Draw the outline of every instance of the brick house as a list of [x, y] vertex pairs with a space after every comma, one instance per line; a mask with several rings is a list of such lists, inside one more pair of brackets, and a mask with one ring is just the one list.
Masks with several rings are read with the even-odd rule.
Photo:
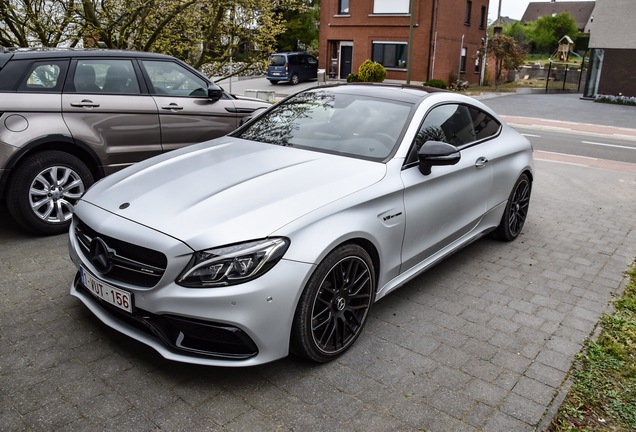
[[636, 8], [633, 0], [605, 0], [597, 2], [591, 27], [590, 45], [591, 50], [587, 81], [584, 93], [584, 97], [595, 97], [600, 94], [617, 96], [619, 95], [636, 97], [636, 81], [633, 74], [636, 69], [636, 34], [633, 29], [636, 21]]
[[383, 64], [388, 71], [387, 79], [407, 80], [407, 67], [411, 61], [411, 80], [421, 82], [433, 79], [440, 79], [448, 83], [454, 81], [460, 72], [462, 80], [467, 80], [472, 84], [478, 84], [481, 70], [479, 51], [487, 30], [488, 0], [414, 0], [414, 8], [411, 55], [413, 60], [408, 59], [411, 16], [409, 12], [411, 0], [321, 0], [319, 67], [326, 69], [328, 77], [344, 79], [351, 72], [357, 72], [358, 67], [368, 58]]

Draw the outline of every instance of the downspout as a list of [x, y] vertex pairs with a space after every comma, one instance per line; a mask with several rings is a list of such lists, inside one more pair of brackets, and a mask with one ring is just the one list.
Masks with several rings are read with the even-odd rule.
[[430, 80], [434, 78], [433, 72], [434, 72], [435, 55], [436, 43], [436, 20], [438, 5], [438, 0], [433, 0], [432, 4], [431, 17], [430, 35], [429, 39], [430, 43], [429, 46], [428, 67], [427, 80]]

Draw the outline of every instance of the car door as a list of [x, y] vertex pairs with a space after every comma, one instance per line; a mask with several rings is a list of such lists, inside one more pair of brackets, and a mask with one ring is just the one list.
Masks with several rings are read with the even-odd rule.
[[421, 174], [416, 162], [409, 164], [402, 172], [402, 178], [405, 188], [404, 199], [406, 219], [405, 235], [402, 254], [404, 271], [425, 260], [468, 233], [476, 227], [486, 211], [488, 198], [492, 188], [493, 174], [492, 168], [488, 163], [487, 148], [476, 142], [475, 130], [467, 107], [461, 104], [447, 104], [434, 107], [426, 116], [418, 134], [410, 160], [414, 162], [417, 148], [426, 141], [441, 141], [454, 145], [460, 150], [461, 158], [457, 164], [449, 166], [434, 166], [428, 175]]
[[140, 62], [150, 83], [150, 90], [158, 108], [161, 128], [163, 150], [167, 151], [222, 136], [237, 128], [239, 117], [246, 114], [230, 98], [224, 95], [221, 99], [215, 101], [208, 98], [208, 82], [201, 77], [176, 62], [170, 61], [141, 59]]
[[318, 60], [314, 57], [310, 55], [306, 55], [306, 68], [307, 72], [306, 75], [306, 79], [313, 79], [317, 78], [318, 64]]
[[162, 152], [158, 112], [154, 101], [138, 78], [138, 72], [132, 59], [102, 58], [80, 58], [72, 62], [71, 71], [67, 80], [62, 98], [62, 111], [64, 120], [74, 138], [91, 147], [102, 162], [105, 174], [109, 174], [128, 165], [158, 154]]

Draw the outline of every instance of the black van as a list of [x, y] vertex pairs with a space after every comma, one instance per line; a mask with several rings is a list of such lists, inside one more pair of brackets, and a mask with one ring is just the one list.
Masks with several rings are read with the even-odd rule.
[[317, 78], [318, 60], [310, 54], [302, 52], [290, 52], [288, 53], [277, 53], [270, 55], [268, 69], [266, 75], [271, 84], [276, 84], [280, 81], [287, 81], [293, 85], [297, 84], [301, 81], [311, 80]]

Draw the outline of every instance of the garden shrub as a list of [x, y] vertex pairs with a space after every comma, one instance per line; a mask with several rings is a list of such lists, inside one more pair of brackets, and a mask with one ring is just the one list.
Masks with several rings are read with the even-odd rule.
[[346, 81], [349, 83], [356, 82], [360, 82], [360, 80], [358, 74], [357, 74], [352, 73], [347, 76]]
[[437, 79], [433, 79], [428, 81], [423, 84], [425, 86], [443, 89], [447, 89], [447, 85], [443, 80]]
[[358, 72], [358, 77], [361, 82], [382, 82], [386, 79], [387, 73], [385, 67], [378, 63], [368, 59], [360, 65]]

